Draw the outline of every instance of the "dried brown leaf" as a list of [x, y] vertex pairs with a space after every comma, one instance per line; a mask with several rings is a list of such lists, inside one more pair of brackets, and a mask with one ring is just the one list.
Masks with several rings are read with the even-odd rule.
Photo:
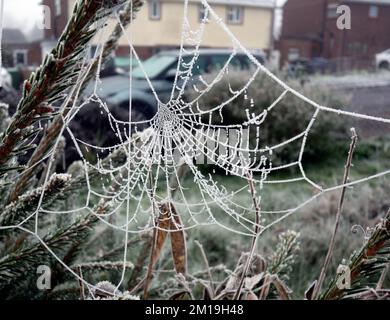
[[258, 300], [257, 296], [251, 291], [249, 291], [246, 295], [246, 300]]
[[259, 294], [259, 300], [265, 300], [268, 296], [270, 288], [270, 286], [272, 282], [272, 276], [268, 274], [264, 277], [264, 279], [263, 284]]
[[277, 277], [276, 276], [273, 280], [273, 284], [275, 287], [281, 300], [291, 300], [290, 291], [283, 281], [282, 281]]
[[190, 294], [186, 291], [181, 291], [179, 292], [178, 292], [174, 294], [170, 297], [169, 298], [168, 300], [191, 300]]
[[157, 221], [157, 230], [155, 242], [153, 250], [152, 264], [152, 268], [155, 265], [159, 257], [168, 234], [168, 230], [170, 229], [170, 219], [169, 215], [161, 211], [160, 216]]
[[180, 217], [177, 213], [176, 210], [171, 203], [169, 206], [171, 210], [172, 218], [174, 219], [170, 219], [170, 230], [177, 230], [170, 233], [171, 239], [171, 247], [173, 260], [175, 269], [177, 273], [187, 274], [187, 255], [186, 242], [184, 230], [180, 229], [182, 224]]
[[313, 296], [314, 290], [317, 284], [317, 280], [315, 280], [309, 287], [305, 292], [305, 298], [308, 300], [312, 300]]
[[251, 277], [246, 277], [244, 281], [244, 285], [245, 289], [250, 290], [252, 290], [260, 281], [263, 277], [263, 273], [262, 273], [255, 275]]

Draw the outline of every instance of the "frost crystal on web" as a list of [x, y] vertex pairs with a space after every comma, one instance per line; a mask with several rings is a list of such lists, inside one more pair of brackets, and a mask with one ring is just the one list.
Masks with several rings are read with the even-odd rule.
[[[136, 61], [154, 97], [157, 111], [150, 119], [135, 119], [133, 100], [133, 75], [130, 71], [129, 84], [129, 103], [127, 110], [128, 119], [118, 118], [99, 94], [101, 88], [100, 67], [96, 75], [93, 93], [81, 103], [75, 98], [71, 110], [64, 114], [62, 132], [70, 137], [81, 161], [71, 167], [88, 187], [86, 194], [77, 194], [79, 207], [58, 211], [47, 210], [44, 204], [45, 192], [41, 194], [37, 209], [26, 219], [15, 227], [33, 234], [45, 246], [50, 249], [40, 237], [40, 216], [53, 214], [66, 216], [92, 214], [105, 226], [123, 234], [124, 248], [122, 277], [117, 288], [123, 283], [127, 259], [128, 235], [155, 229], [161, 204], [168, 203], [174, 205], [181, 219], [170, 216], [177, 229], [188, 229], [202, 225], [217, 225], [230, 231], [249, 236], [254, 236], [255, 225], [253, 201], [237, 201], [239, 194], [248, 194], [248, 179], [252, 182], [259, 204], [263, 199], [263, 190], [269, 185], [283, 185], [289, 183], [303, 182], [313, 188], [314, 195], [296, 206], [277, 211], [262, 211], [263, 220], [256, 223], [261, 233], [294, 213], [327, 192], [345, 187], [337, 185], [326, 188], [306, 175], [303, 159], [307, 140], [319, 114], [329, 112], [341, 115], [386, 123], [390, 120], [335, 109], [320, 105], [290, 87], [262, 65], [250, 50], [246, 49], [229, 29], [206, 0], [201, 0], [205, 10], [204, 18], [196, 27], [191, 26], [188, 15], [188, 0], [183, 1], [183, 21], [178, 62], [169, 99], [165, 100], [160, 97], [133, 44], [133, 34], [123, 29], [130, 51], [129, 63]], [[300, 99], [309, 106], [310, 118], [304, 130], [277, 144], [265, 145], [262, 135], [262, 126], [273, 112], [278, 112], [279, 102], [290, 97]], [[111, 145], [97, 145], [81, 139], [70, 125], [80, 112], [92, 104], [98, 105], [102, 116], [109, 125], [109, 134], [115, 137], [116, 143]], [[197, 68], [203, 40], [208, 28], [212, 24], [222, 32], [231, 42], [229, 58], [216, 71], [206, 75], [198, 74]], [[260, 112], [256, 112], [256, 101], [247, 93], [257, 77], [266, 77], [280, 92], [278, 98]], [[245, 82], [240, 88], [230, 83], [235, 75], [235, 64], [238, 55], [246, 57], [249, 62]], [[224, 114], [238, 98], [247, 117], [239, 123], [230, 123]], [[205, 105], [204, 98], [214, 94], [215, 86], [225, 81], [229, 83], [222, 102]], [[291, 162], [274, 162], [275, 154], [291, 145], [297, 148], [297, 158]], [[49, 162], [43, 178], [45, 186], [50, 184], [52, 170], [57, 148], [61, 142], [60, 137], [48, 156]], [[243, 183], [224, 185], [219, 179], [220, 174], [240, 178]], [[388, 174], [390, 170], [347, 183], [351, 186]], [[93, 61], [101, 61], [102, 42], [95, 51]], [[291, 169], [296, 173], [285, 178], [275, 174]], [[75, 90], [76, 97], [84, 76], [81, 72]], [[24, 224], [34, 221], [32, 231]], [[61, 261], [64, 266], [77, 277], [76, 273]], [[118, 14], [114, 12], [114, 16], [120, 24]], [[65, 183], [68, 176], [61, 176]], [[218, 169], [219, 175], [212, 174]], [[88, 69], [87, 59], [84, 68]]]

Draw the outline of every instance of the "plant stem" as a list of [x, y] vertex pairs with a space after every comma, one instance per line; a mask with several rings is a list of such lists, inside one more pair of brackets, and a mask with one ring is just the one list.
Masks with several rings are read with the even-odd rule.
[[347, 188], [346, 184], [348, 180], [351, 166], [352, 166], [352, 160], [357, 141], [357, 135], [355, 129], [351, 128], [352, 135], [351, 138], [351, 142], [346, 163], [344, 173], [342, 185], [343, 185], [339, 201], [337, 210], [336, 219], [333, 232], [330, 241], [326, 257], [319, 277], [313, 293], [312, 300], [316, 299], [321, 289], [324, 280], [326, 275], [326, 272], [329, 266], [334, 249], [336, 237], [340, 222], [341, 215], [343, 207], [346, 192]]
[[255, 234], [252, 240], [251, 248], [250, 253], [246, 262], [244, 266], [239, 284], [234, 296], [232, 300], [238, 300], [241, 294], [241, 292], [245, 278], [250, 266], [251, 261], [255, 251], [258, 239], [261, 229], [260, 222], [261, 224], [261, 211], [260, 206], [257, 200], [255, 188], [253, 182], [253, 175], [248, 173], [248, 183], [250, 190], [251, 196], [255, 210], [255, 223], [254, 232]]
[[210, 283], [210, 289], [212, 290], [212, 294], [214, 298], [215, 293], [213, 283], [214, 283], [210, 269], [210, 268], [207, 257], [202, 244], [197, 240], [194, 241], [194, 242], [199, 248], [201, 252], [203, 260], [204, 260], [205, 268], [206, 268]]
[[390, 263], [388, 263], [382, 272], [379, 280], [378, 281], [376, 288], [376, 290], [381, 290], [384, 282], [386, 278], [386, 276], [390, 268]]

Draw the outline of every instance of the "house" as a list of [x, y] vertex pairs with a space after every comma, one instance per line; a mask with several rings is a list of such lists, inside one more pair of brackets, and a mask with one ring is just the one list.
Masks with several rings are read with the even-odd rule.
[[4, 28], [2, 36], [2, 58], [3, 66], [8, 69], [12, 76], [12, 84], [17, 90], [23, 81], [31, 72], [31, 67], [34, 67], [40, 64], [42, 60], [40, 41], [29, 41], [20, 29], [10, 28]]
[[[283, 9], [283, 23], [281, 37], [278, 43], [278, 48], [281, 52], [282, 63], [299, 57], [308, 58], [321, 57], [333, 60], [346, 59], [355, 66], [362, 67], [368, 66], [375, 54], [384, 50], [390, 48], [390, 4], [390, 0], [288, 0]], [[341, 29], [336, 25], [340, 14], [336, 9], [341, 5], [347, 5], [351, 12], [351, 29]]]
[[4, 67], [9, 68], [21, 68], [40, 64], [42, 59], [39, 41], [29, 42], [28, 40], [20, 29], [8, 28], [3, 28], [3, 37], [2, 41], [3, 49], [3, 61]]
[[[160, 50], [178, 48], [180, 43], [183, 18], [184, 0], [146, 0], [144, 6], [138, 14], [136, 19], [127, 30], [132, 39], [133, 44], [138, 54], [142, 58], [148, 57]], [[261, 49], [266, 50], [272, 47], [273, 38], [274, 0], [209, 0], [210, 5], [229, 27], [229, 28], [247, 49]], [[49, 48], [53, 46], [53, 41], [58, 37], [60, 32], [65, 26], [76, 0], [43, 0], [42, 4], [47, 5], [51, 8], [53, 29], [45, 31], [45, 38], [44, 47]], [[229, 37], [216, 22], [211, 19], [206, 25], [201, 47], [216, 48], [230, 48], [234, 45]], [[205, 13], [205, 9], [200, 0], [189, 0], [188, 11], [189, 24], [194, 28], [200, 25]], [[120, 40], [117, 55], [124, 56], [129, 54], [130, 48], [127, 38], [123, 36]], [[115, 19], [110, 19], [104, 34], [99, 36], [99, 42], [106, 38], [114, 27], [116, 23]], [[97, 37], [93, 42], [98, 43]]]
[[28, 65], [28, 55], [29, 47], [28, 42], [26, 38], [22, 32], [18, 29], [8, 28], [4, 28], [2, 41], [3, 47], [3, 65], [7, 68], [11, 68], [19, 66], [24, 66]]

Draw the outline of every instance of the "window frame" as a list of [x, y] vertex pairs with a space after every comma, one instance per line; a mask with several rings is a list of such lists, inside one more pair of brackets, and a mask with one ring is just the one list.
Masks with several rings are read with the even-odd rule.
[[54, 0], [54, 4], [55, 14], [56, 17], [60, 16], [62, 13], [62, 0]]
[[[211, 56], [208, 54], [199, 54], [199, 57], [198, 55], [197, 60], [191, 71], [193, 76], [196, 77], [206, 74], [210, 73], [210, 71], [209, 69], [211, 65]], [[184, 59], [188, 59], [191, 60], [192, 58], [191, 54], [186, 56], [182, 57], [183, 61]], [[199, 62], [201, 62], [202, 70], [199, 66]]]
[[[149, 0], [149, 20], [156, 21], [161, 20], [162, 12], [162, 4], [160, 0]], [[154, 11], [154, 5], [158, 5], [156, 7], [157, 13], [155, 16]]]
[[[368, 13], [369, 18], [374, 19], [380, 18], [379, 17], [379, 7], [380, 6], [376, 5], [373, 4], [369, 6]], [[372, 9], [373, 11], [374, 9], [374, 15], [373, 13]]]
[[[26, 49], [17, 49], [13, 51], [13, 62], [15, 67], [20, 66], [27, 66], [28, 64], [28, 50]], [[17, 62], [17, 58], [18, 54], [23, 54], [24, 59], [23, 57], [24, 62], [23, 63], [19, 63]]]
[[327, 7], [327, 18], [330, 19], [334, 19], [338, 18], [339, 14], [337, 11], [337, 9], [339, 5], [336, 3], [329, 3]]
[[301, 50], [299, 48], [295, 47], [290, 47], [289, 49], [288, 47], [287, 58], [288, 56], [288, 61], [293, 61], [299, 59], [301, 56]]
[[[203, 22], [205, 20], [207, 23], [208, 19], [209, 13], [206, 9], [206, 8], [201, 2], [198, 6], [198, 22]], [[206, 14], [207, 11], [207, 15]]]
[[[226, 7], [226, 18], [227, 24], [234, 25], [240, 25], [244, 23], [244, 7], [239, 5], [230, 5]], [[229, 19], [233, 16], [231, 16], [233, 10], [237, 10], [234, 15], [236, 15], [234, 18], [235, 19]], [[237, 15], [235, 14], [239, 13], [239, 19], [237, 19]]]

